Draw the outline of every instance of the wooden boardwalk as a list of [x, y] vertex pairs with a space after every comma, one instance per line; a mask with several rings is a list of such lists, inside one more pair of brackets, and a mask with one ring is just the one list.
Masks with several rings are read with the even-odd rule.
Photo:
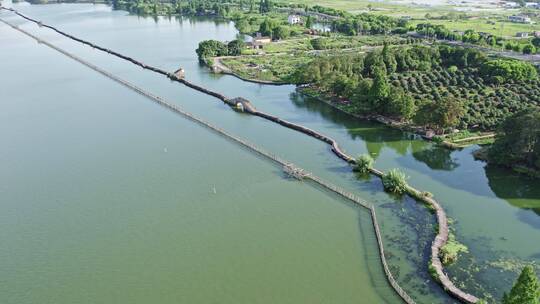
[[[76, 56], [53, 45], [5, 21], [0, 19], [4, 23], [43, 44], [79, 62], [113, 80], [151, 99], [157, 103], [193, 121], [210, 129], [283, 166], [290, 168], [291, 164], [249, 143], [182, 110], [174, 104], [167, 102], [158, 96], [154, 95]], [[425, 198], [421, 195], [414, 195], [418, 198], [423, 197], [424, 201], [432, 206], [436, 211], [439, 230], [431, 247], [432, 254], [431, 263], [435, 268], [440, 282], [447, 292], [463, 302], [470, 303], [478, 303], [478, 298], [463, 291], [456, 287], [445, 273], [439, 255], [440, 250], [446, 243], [448, 239], [448, 228], [446, 215], [442, 207], [432, 198]], [[64, 36], [115, 56], [144, 68], [163, 75], [175, 81], [180, 82], [193, 89], [217, 98], [230, 105], [235, 107], [235, 102], [221, 94], [192, 83], [171, 73], [138, 61], [132, 58], [94, 44], [66, 33], [22, 14], [12, 9], [1, 7], [0, 9], [10, 11], [27, 20], [35, 23], [39, 26], [48, 28]], [[329, 184], [308, 173], [306, 177], [327, 189], [371, 210], [381, 256], [385, 273], [390, 283], [406, 303], [414, 303], [410, 297], [401, 289], [390, 272], [386, 263], [382, 241], [373, 207], [369, 207], [360, 199], [336, 186]], [[335, 140], [309, 128], [287, 121], [275, 116], [249, 108], [247, 112], [310, 136], [330, 145], [332, 152], [342, 159], [349, 163], [354, 164], [355, 160], [341, 149]], [[382, 178], [382, 172], [372, 168], [371, 173]], [[409, 193], [420, 194], [416, 189], [409, 187]]]

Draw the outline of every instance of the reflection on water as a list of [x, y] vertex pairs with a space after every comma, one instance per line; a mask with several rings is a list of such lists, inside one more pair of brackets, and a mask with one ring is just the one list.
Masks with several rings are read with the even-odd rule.
[[[512, 285], [519, 265], [532, 262], [539, 259], [540, 254], [530, 241], [538, 239], [540, 228], [540, 181], [535, 181], [511, 172], [506, 169], [488, 166], [484, 171], [485, 163], [475, 160], [471, 153], [478, 147], [472, 147], [455, 151], [439, 147], [426, 141], [416, 140], [406, 133], [377, 124], [357, 119], [313, 98], [303, 98], [292, 94], [291, 99], [294, 105], [299, 109], [317, 113], [327, 120], [344, 128], [350, 140], [363, 144], [382, 168], [401, 167], [411, 176], [411, 181], [424, 190], [432, 192], [441, 202], [455, 221], [453, 225], [459, 240], [469, 247], [469, 253], [463, 254], [456, 264], [448, 267], [448, 271], [460, 287], [472, 293], [494, 299], [500, 299], [502, 293]], [[420, 219], [425, 219], [418, 213], [412, 212], [409, 205], [395, 204], [395, 213], [400, 219], [400, 225], [409, 229], [406, 234], [398, 228], [390, 229], [388, 246], [389, 252], [411, 252], [398, 258], [390, 257], [390, 264], [396, 265], [400, 259], [406, 259], [418, 269], [422, 269], [429, 254], [424, 255], [423, 250], [429, 249], [430, 238], [423, 234], [425, 227]], [[417, 240], [419, 247], [412, 250], [412, 243], [404, 242], [402, 236], [407, 234], [418, 236]], [[410, 287], [405, 282], [405, 286], [423, 293], [428, 291], [416, 283]], [[399, 269], [394, 269], [402, 281], [407, 281], [406, 277], [399, 276], [407, 267], [401, 264]], [[347, 144], [347, 138], [340, 138], [343, 143]], [[512, 270], [505, 269], [508, 265], [512, 265]], [[508, 208], [509, 204], [520, 209]], [[393, 204], [384, 204], [385, 208]]]
[[[526, 214], [531, 214], [540, 215], [540, 201], [537, 199], [540, 198], [540, 181], [526, 177], [522, 175], [512, 172], [504, 168], [488, 165], [485, 170], [489, 185], [492, 190], [499, 198], [503, 199], [512, 205], [523, 209], [533, 211]], [[536, 217], [535, 223], [529, 223], [540, 229], [540, 219]], [[525, 214], [519, 218], [522, 219], [528, 218]]]
[[435, 145], [432, 145], [427, 148], [419, 150], [413, 151], [412, 155], [415, 159], [424, 163], [430, 168], [436, 170], [440, 170], [451, 171], [457, 168], [459, 164], [452, 156], [452, 151], [448, 149], [439, 147]]
[[375, 159], [377, 159], [382, 149], [386, 147], [390, 148], [400, 155], [406, 155], [412, 145], [413, 141], [409, 141], [415, 136], [402, 131], [387, 127], [379, 123], [369, 121], [356, 118], [314, 98], [309, 97], [296, 93], [291, 93], [291, 99], [293, 104], [299, 108], [305, 109], [310, 112], [314, 112], [319, 114], [324, 118], [335, 124], [342, 126], [346, 129], [352, 140], [357, 140], [365, 142], [369, 154]]
[[512, 172], [504, 168], [489, 165], [485, 167], [486, 174], [488, 178], [490, 187], [497, 196], [506, 200], [513, 205], [521, 208], [536, 209], [540, 208], [540, 201], [537, 200], [540, 196], [540, 182]]

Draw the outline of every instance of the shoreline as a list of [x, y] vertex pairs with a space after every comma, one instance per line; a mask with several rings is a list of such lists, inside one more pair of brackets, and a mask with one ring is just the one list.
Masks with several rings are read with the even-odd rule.
[[[420, 127], [414, 126], [407, 124], [400, 123], [392, 119], [379, 114], [371, 115], [360, 115], [351, 113], [337, 106], [332, 102], [325, 98], [312, 95], [301, 88], [297, 88], [296, 91], [300, 94], [317, 100], [326, 104], [339, 111], [355, 118], [379, 123], [385, 126], [405, 132], [409, 132], [413, 133], [424, 140], [432, 142], [437, 142], [433, 138], [429, 138], [417, 131], [422, 128]], [[484, 135], [467, 137], [453, 141], [454, 142], [444, 140], [436, 144], [451, 150], [459, 150], [472, 145], [477, 144], [477, 142], [495, 137], [495, 133], [490, 132]], [[459, 145], [462, 141], [466, 144]]]
[[[333, 102], [328, 99], [308, 93], [303, 87], [296, 86], [295, 91], [304, 96], [310, 97], [322, 102], [343, 113], [355, 118], [368, 121], [376, 122], [388, 127], [403, 131], [412, 133], [426, 141], [435, 142], [440, 146], [452, 150], [458, 150], [477, 144], [495, 137], [495, 133], [490, 131], [484, 133], [485, 134], [466, 137], [451, 141], [444, 139], [438, 143], [434, 138], [429, 138], [420, 131], [423, 128], [400, 122], [390, 118], [379, 114], [369, 115], [360, 115], [349, 112], [339, 107]], [[285, 82], [279, 82], [248, 78], [242, 76], [235, 72], [224, 64], [220, 59], [226, 57], [213, 57], [212, 60], [213, 60], [212, 64], [205, 64], [211, 69], [213, 73], [218, 74], [229, 75], [244, 81], [258, 84], [279, 86], [288, 85], [294, 85], [296, 84]]]
[[514, 164], [510, 166], [501, 165], [497, 164], [490, 163], [487, 153], [488, 153], [488, 147], [483, 147], [473, 152], [473, 156], [476, 160], [480, 160], [485, 162], [489, 165], [497, 166], [499, 167], [508, 169], [515, 173], [534, 179], [540, 179], [540, 170], [526, 166], [522, 164]]

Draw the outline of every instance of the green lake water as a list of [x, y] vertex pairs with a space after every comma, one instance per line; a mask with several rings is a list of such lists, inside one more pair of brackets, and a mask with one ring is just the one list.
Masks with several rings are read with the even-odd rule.
[[[2, 24], [0, 28], [0, 255], [0, 303], [400, 303], [383, 277], [368, 213], [339, 198], [307, 184], [286, 179], [279, 168], [235, 144], [192, 123]], [[372, 153], [379, 169], [402, 168], [416, 187], [433, 193], [453, 220], [456, 237], [470, 249], [447, 271], [466, 291], [500, 297], [516, 277], [515, 268], [525, 262], [540, 262], [540, 183], [474, 160], [471, 153], [476, 147], [451, 152], [412, 138], [408, 134], [353, 119], [317, 101], [299, 97], [292, 86], [267, 86], [247, 83], [230, 76], [216, 76], [198, 64], [194, 50], [203, 39], [231, 40], [238, 34], [232, 23], [204, 19], [146, 18], [112, 10], [106, 5], [64, 4], [33, 6], [24, 3], [13, 5], [22, 12], [81, 37], [169, 71], [184, 67], [188, 79], [233, 97], [244, 96], [260, 109], [333, 136], [351, 154]], [[217, 100], [31, 24], [8, 13], [0, 13], [3, 18], [126, 79], [239, 136], [365, 198], [377, 208], [390, 266], [402, 286], [420, 303], [454, 303], [427, 275], [428, 248], [434, 235], [434, 218], [425, 208], [410, 199], [392, 197], [384, 193], [379, 180], [358, 177], [321, 142], [257, 118], [234, 112]]]

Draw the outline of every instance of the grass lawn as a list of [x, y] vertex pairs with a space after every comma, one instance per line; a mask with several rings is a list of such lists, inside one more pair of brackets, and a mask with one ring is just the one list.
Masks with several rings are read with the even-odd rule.
[[410, 21], [415, 24], [428, 22], [434, 24], [442, 24], [451, 30], [464, 31], [468, 29], [473, 29], [479, 32], [485, 32], [506, 37], [515, 37], [516, 32], [525, 32], [540, 31], [540, 24], [523, 24], [507, 22], [505, 16], [501, 16], [499, 17], [471, 19], [459, 20], [438, 20], [432, 19], [428, 20], [424, 19], [417, 19]]
[[444, 14], [455, 10], [455, 6], [447, 5], [430, 6], [418, 4], [413, 4], [413, 1], [398, 3], [393, 3], [390, 1], [378, 1], [380, 2], [365, 0], [322, 0], [314, 2], [309, 0], [290, 0], [286, 2], [307, 5], [311, 6], [316, 4], [325, 7], [329, 7], [355, 13], [367, 12], [371, 9], [370, 13], [397, 16], [403, 16], [422, 17], [426, 14]]
[[243, 56], [232, 58], [228, 58], [222, 59], [222, 63], [228, 67], [236, 74], [244, 78], [278, 82], [287, 82], [289, 76], [301, 65], [312, 60], [312, 57], [307, 55], [297, 56], [293, 54], [274, 54], [276, 55], [252, 56]]
[[[382, 47], [383, 42], [387, 42], [391, 44], [398, 44], [406, 39], [396, 36], [386, 36], [382, 35], [372, 36], [357, 36], [353, 37], [338, 35], [330, 37], [319, 37], [326, 40], [327, 49], [314, 51], [310, 41], [315, 37], [303, 35], [285, 40], [274, 42], [264, 45], [263, 50], [255, 50], [247, 49], [242, 52], [242, 56], [224, 58], [220, 61], [239, 76], [247, 79], [280, 82], [289, 82], [289, 78], [298, 67], [310, 61], [316, 56], [322, 56], [330, 54], [358, 52], [363, 52], [369, 50], [362, 48], [368, 46], [375, 46]], [[263, 54], [257, 55], [258, 52], [263, 52]]]
[[269, 43], [264, 46], [264, 52], [268, 54], [277, 53], [290, 53], [308, 51], [312, 49], [310, 42], [311, 38], [307, 36], [303, 36], [299, 37], [296, 37], [276, 42]]
[[411, 4], [405, 5], [386, 2], [377, 2], [365, 0], [322, 0], [315, 2], [307, 0], [289, 0], [290, 3], [313, 5], [317, 4], [324, 7], [328, 7], [348, 11], [352, 13], [359, 13], [368, 11], [370, 7], [375, 12], [380, 11], [378, 12], [394, 15], [413, 15], [424, 14], [428, 12], [433, 12], [433, 7], [429, 7]]
[[[327, 51], [336, 50], [359, 48], [366, 46], [379, 46], [386, 42], [390, 44], [397, 44], [406, 39], [393, 35], [389, 36], [381, 35], [351, 36], [336, 35], [329, 37], [318, 37], [326, 41]], [[262, 51], [266, 54], [299, 53], [314, 51], [310, 41], [317, 38], [312, 36], [303, 36], [305, 35], [271, 43], [265, 45]], [[243, 51], [243, 55], [254, 55], [258, 51], [250, 50]]]
[[[420, 23], [428, 21], [424, 18], [427, 13], [433, 16], [440, 16], [448, 14], [450, 12], [458, 12], [455, 6], [447, 5], [428, 6], [410, 3], [391, 3], [387, 1], [378, 2], [365, 0], [322, 0], [315, 3], [318, 5], [344, 10], [353, 13], [369, 12], [373, 14], [377, 14], [395, 16], [409, 16], [413, 18], [413, 23]], [[463, 31], [467, 29], [474, 29], [478, 31], [491, 33], [508, 37], [513, 37], [518, 32], [540, 30], [540, 20], [537, 20], [537, 25], [530, 25], [507, 22], [504, 22], [509, 15], [520, 14], [519, 10], [506, 10], [489, 7], [466, 12], [467, 15], [481, 16], [480, 18], [454, 21], [448, 20], [429, 20], [430, 23], [446, 24], [449, 29]], [[289, 0], [288, 2], [301, 4], [314, 5], [313, 1], [303, 0]], [[489, 17], [495, 24], [488, 24], [486, 17]], [[473, 8], [472, 3], [467, 8]]]

